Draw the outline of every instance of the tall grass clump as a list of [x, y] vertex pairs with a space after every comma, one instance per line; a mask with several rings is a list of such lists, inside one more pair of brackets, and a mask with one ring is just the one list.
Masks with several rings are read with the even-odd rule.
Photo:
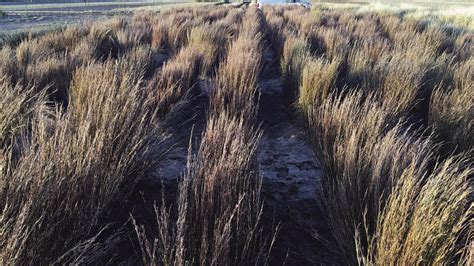
[[[120, 43], [117, 37], [116, 31], [113, 30], [113, 26], [109, 24], [93, 25], [90, 29], [86, 37], [82, 39], [74, 48], [73, 54], [77, 57], [78, 61], [82, 63], [86, 63], [97, 60], [103, 62], [108, 59], [116, 59], [124, 53], [123, 48]], [[122, 28], [123, 26], [118, 25], [114, 26]]]
[[0, 53], [0, 75], [5, 83], [6, 82], [7, 82], [14, 85], [18, 80], [20, 75], [19, 73], [18, 64], [15, 55], [15, 50], [9, 46], [5, 46], [1, 48]]
[[0, 98], [0, 149], [10, 147], [15, 144], [17, 139], [27, 132], [30, 128], [35, 116], [45, 107], [46, 100], [44, 94], [36, 94], [34, 88], [32, 88], [25, 90], [19, 86], [12, 87], [5, 79], [0, 79], [0, 87], [2, 90], [2, 94]]
[[301, 86], [299, 90], [298, 104], [299, 108], [305, 112], [312, 109], [314, 105], [317, 107], [323, 104], [330, 94], [335, 92], [334, 88], [339, 68], [339, 62], [337, 61], [329, 62], [322, 58], [307, 59], [309, 60], [303, 70], [302, 77]]
[[63, 52], [56, 52], [54, 47], [51, 43], [53, 38], [48, 35], [41, 38], [26, 40], [20, 43], [16, 48], [14, 57], [7, 57], [10, 63], [16, 65], [16, 72], [12, 76], [12, 82], [16, 82], [26, 86], [35, 86], [39, 91], [44, 90], [49, 90], [50, 94], [54, 93], [67, 96], [66, 92], [70, 82], [72, 69], [75, 67], [73, 60]]
[[172, 17], [168, 21], [167, 27], [168, 27], [167, 31], [168, 35], [164, 38], [166, 39], [169, 45], [165, 46], [173, 52], [179, 51], [180, 48], [184, 46], [187, 42], [188, 31], [190, 28], [190, 24], [188, 19], [183, 19]]
[[159, 123], [154, 119], [155, 110], [143, 107], [150, 100], [147, 94], [136, 68], [125, 67], [119, 63], [107, 62], [103, 64], [92, 63], [79, 68], [74, 75], [69, 96], [69, 105], [66, 112], [36, 118], [32, 126], [31, 138], [28, 148], [22, 154], [15, 166], [2, 172], [2, 183], [0, 201], [3, 210], [0, 219], [1, 236], [0, 240], [2, 264], [15, 264], [34, 263], [38, 264], [63, 263], [98, 263], [102, 258], [111, 259], [114, 241], [103, 234], [113, 209], [125, 202], [136, 181], [145, 175], [149, 169], [155, 165], [163, 152], [162, 146], [164, 138], [160, 131]]
[[368, 40], [364, 39], [354, 44], [348, 53], [347, 60], [347, 64], [346, 83], [351, 87], [356, 87], [368, 92], [380, 87], [383, 79], [378, 71], [378, 63], [383, 60], [387, 60], [386, 56], [391, 52], [391, 47], [388, 41], [384, 39], [372, 39]]
[[247, 11], [242, 21], [242, 24], [240, 25], [241, 29], [239, 33], [242, 37], [247, 38], [253, 38], [258, 37], [262, 38], [261, 36], [265, 35], [266, 26], [265, 19], [263, 12], [259, 9], [255, 7], [250, 7]]
[[234, 9], [230, 9], [227, 15], [224, 19], [225, 23], [230, 25], [234, 25], [236, 27], [241, 24], [243, 16], [244, 16], [245, 12], [246, 11], [242, 8], [232, 8]]
[[153, 48], [158, 49], [167, 50], [168, 53], [172, 54], [176, 54], [180, 49], [188, 44], [188, 37], [192, 28], [204, 24], [204, 14], [200, 13], [196, 15], [186, 12], [171, 12], [168, 14], [164, 14], [157, 20], [153, 26], [153, 31], [151, 39], [151, 44]]
[[[360, 93], [351, 93], [345, 96], [331, 96], [320, 106], [313, 106], [308, 115], [308, 129], [313, 145], [314, 151], [319, 155], [324, 173], [321, 186], [317, 189], [321, 207], [328, 216], [328, 222], [332, 235], [328, 245], [342, 263], [357, 263], [357, 259], [355, 235], [359, 233], [363, 248], [367, 247], [367, 239], [372, 236], [376, 227], [376, 222], [400, 176], [404, 170], [412, 164], [417, 164], [416, 170], [420, 177], [427, 166], [431, 152], [429, 141], [419, 140], [413, 137], [394, 120], [392, 120], [390, 115], [374, 102], [373, 95], [367, 98]], [[362, 225], [368, 225], [364, 231]]]
[[326, 58], [330, 60], [334, 60], [339, 57], [340, 58], [345, 58], [350, 47], [351, 40], [349, 34], [340, 28], [334, 28], [322, 27], [317, 29], [319, 30], [316, 35], [320, 41], [315, 44], [311, 44], [323, 53]]
[[[189, 41], [190, 45], [196, 47], [203, 55], [203, 61], [201, 73], [205, 75], [211, 75], [216, 73], [212, 73], [217, 65], [222, 59], [220, 59], [224, 56], [230, 37], [230, 32], [226, 32], [225, 25], [221, 24], [205, 24], [198, 27], [193, 28], [190, 32]], [[225, 27], [223, 32], [222, 27]]]
[[152, 48], [157, 49], [166, 49], [170, 47], [170, 46], [168, 38], [169, 25], [162, 20], [161, 20], [152, 25], [153, 29], [151, 43]]
[[281, 62], [282, 77], [283, 77], [286, 90], [286, 94], [292, 101], [297, 99], [297, 93], [301, 83], [304, 68], [306, 63], [310, 57], [310, 48], [308, 42], [304, 39], [300, 37], [288, 37], [285, 41], [283, 48], [283, 52]]
[[309, 14], [308, 10], [302, 7], [298, 6], [293, 6], [295, 7], [288, 8], [284, 10], [283, 14], [282, 14], [289, 25], [288, 26], [298, 34], [303, 33], [299, 30], [303, 28], [301, 26], [304, 20], [309, 18]]
[[[280, 14], [280, 16], [271, 8], [275, 7], [267, 7], [266, 5], [265, 10], [266, 21], [267, 25], [267, 37], [276, 55], [281, 55], [283, 52], [283, 48], [287, 33], [286, 31], [286, 26], [284, 18]], [[266, 10], [271, 9], [268, 11]]]
[[[351, 14], [337, 11], [320, 18], [321, 27], [307, 27], [310, 34], [301, 32], [294, 38], [308, 38], [312, 52], [330, 60], [313, 59], [304, 60], [297, 102], [305, 118], [313, 149], [318, 156], [323, 172], [321, 184], [317, 188], [320, 206], [328, 218], [329, 238], [318, 235], [334, 261], [341, 264], [367, 264], [371, 265], [448, 264], [460, 261], [468, 254], [470, 233], [467, 227], [471, 208], [472, 189], [470, 185], [473, 168], [468, 156], [473, 145], [467, 137], [472, 129], [471, 78], [466, 53], [461, 47], [466, 47], [462, 37], [455, 39], [446, 30], [429, 26], [423, 22], [386, 15]], [[410, 123], [428, 114], [428, 124], [435, 134], [419, 134]], [[441, 149], [431, 142], [434, 136], [441, 144]], [[293, 14], [293, 24], [302, 25]], [[454, 151], [462, 154], [455, 157], [449, 155]], [[347, 87], [339, 92], [333, 88]], [[440, 87], [432, 92], [436, 83]]]
[[[217, 71], [210, 98], [210, 107], [205, 128], [197, 151], [193, 153], [191, 145], [185, 176], [179, 182], [176, 205], [169, 207], [164, 203], [159, 207], [155, 207], [156, 223], [151, 230], [146, 226], [135, 224], [136, 231], [140, 246], [143, 263], [152, 265], [171, 264], [221, 264], [240, 265], [265, 263], [268, 256], [261, 225], [262, 203], [260, 197], [261, 178], [258, 173], [256, 158], [256, 150], [261, 133], [252, 126], [256, 110], [256, 89], [261, 60], [260, 34], [255, 28], [259, 25], [251, 25], [257, 20], [251, 20], [250, 27], [242, 27], [236, 40], [230, 45], [227, 56]], [[204, 40], [193, 40], [190, 45], [202, 43]], [[247, 13], [245, 17], [256, 15]]]
[[26, 69], [24, 84], [30, 86], [34, 86], [37, 90], [39, 92], [43, 91], [47, 93], [50, 100], [66, 105], [68, 98], [68, 90], [72, 77], [73, 70], [77, 67], [74, 61], [70, 57], [64, 56], [59, 56], [57, 57], [52, 57], [29, 65]]
[[469, 253], [472, 249], [472, 233], [470, 228], [472, 219], [472, 198], [473, 192], [471, 179], [474, 172], [474, 168], [466, 153], [459, 156], [451, 157], [436, 165], [433, 171], [420, 177], [419, 173], [412, 171], [419, 166], [413, 165], [405, 169], [401, 175], [388, 200], [385, 208], [379, 217], [376, 231], [369, 241], [368, 256], [359, 258], [362, 264], [387, 265], [403, 264], [401, 265], [428, 264], [433, 265], [458, 263], [466, 265], [470, 263]]
[[244, 20], [249, 16], [252, 17], [256, 16], [260, 19], [247, 21], [248, 27], [242, 27], [239, 36], [230, 46], [225, 60], [217, 71], [215, 82], [210, 101], [211, 107], [211, 112], [218, 113], [225, 110], [232, 116], [237, 117], [241, 115], [252, 121], [256, 113], [256, 106], [254, 103], [256, 100], [258, 78], [261, 70], [262, 58], [262, 34], [255, 29], [260, 28], [261, 19], [263, 19], [261, 14], [251, 14], [247, 13]]
[[[170, 208], [163, 206], [156, 208], [156, 232], [151, 232], [142, 226], [135, 226], [140, 243], [143, 263], [149, 265], [173, 264], [182, 265], [190, 263], [202, 265], [207, 264], [217, 264], [244, 265], [262, 263], [265, 257], [260, 221], [262, 206], [260, 195], [261, 180], [258, 173], [256, 161], [256, 149], [260, 134], [248, 127], [246, 119], [233, 117], [224, 112], [219, 114], [211, 114], [197, 152], [189, 155], [186, 173], [179, 185], [177, 200], [177, 206]], [[175, 209], [176, 215], [171, 211]]]
[[154, 97], [157, 107], [159, 116], [163, 116], [170, 112], [174, 107], [179, 105], [190, 99], [193, 93], [193, 89], [197, 82], [201, 69], [203, 58], [201, 51], [192, 46], [185, 46], [176, 56], [176, 57], [165, 63], [161, 69], [154, 76], [149, 82], [147, 86], [149, 91]]
[[[372, 85], [372, 87], [365, 87], [366, 92], [374, 91], [377, 95], [378, 100], [384, 108], [388, 110], [395, 116], [400, 118], [407, 117], [413, 117], [419, 119], [426, 110], [420, 110], [421, 106], [420, 101], [427, 98], [431, 90], [429, 86], [428, 81], [432, 79], [431, 73], [435, 63], [431, 53], [418, 54], [415, 50], [408, 50], [403, 53], [395, 53], [391, 55], [385, 55], [375, 64], [374, 68], [369, 75], [365, 75], [366, 79], [365, 84]], [[411, 54], [414, 57], [406, 57]], [[411, 60], [408, 58], [417, 58]]]
[[474, 41], [474, 33], [470, 32], [466, 32], [466, 33], [459, 35], [454, 42], [454, 53], [459, 60], [465, 60], [469, 59], [474, 52], [474, 48], [472, 48], [472, 44]]
[[209, 23], [214, 23], [214, 22], [224, 18], [225, 17], [226, 17], [230, 9], [229, 7], [223, 6], [216, 6], [216, 7], [210, 10], [205, 10], [205, 21]]
[[[474, 141], [471, 135], [474, 129], [474, 107], [472, 103], [474, 100], [472, 77], [467, 76], [465, 77], [457, 77], [452, 87], [447, 89], [440, 86], [436, 88], [431, 97], [429, 112], [429, 125], [433, 127], [434, 133], [442, 145], [442, 152], [446, 154], [454, 151], [459, 152], [466, 152], [474, 148]], [[472, 67], [470, 72], [472, 75]]]

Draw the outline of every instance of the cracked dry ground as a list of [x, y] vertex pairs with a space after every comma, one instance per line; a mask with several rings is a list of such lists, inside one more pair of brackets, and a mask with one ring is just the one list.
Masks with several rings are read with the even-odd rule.
[[[324, 231], [320, 212], [317, 207], [316, 194], [314, 190], [315, 183], [319, 181], [320, 171], [316, 158], [311, 150], [304, 130], [294, 117], [294, 113], [284, 100], [283, 85], [277, 59], [271, 49], [267, 48], [264, 53], [262, 74], [259, 83], [260, 96], [258, 118], [263, 134], [258, 147], [258, 157], [259, 169], [262, 180], [262, 194], [264, 201], [263, 223], [266, 224], [265, 228], [276, 228], [278, 224], [280, 228], [272, 253], [272, 262], [277, 264], [302, 265], [310, 264], [309, 258], [316, 256], [315, 251], [318, 244], [315, 240], [314, 230]], [[183, 139], [180, 145], [176, 146], [169, 152], [156, 171], [156, 177], [148, 179], [143, 185], [144, 195], [160, 194], [151, 192], [162, 189], [162, 184], [169, 189], [176, 191], [177, 181], [185, 172], [188, 153], [189, 135]], [[197, 117], [189, 127], [197, 138], [202, 130], [204, 121], [204, 111], [199, 110]], [[198, 85], [204, 95], [209, 89], [209, 82], [201, 81]], [[195, 105], [204, 105], [203, 99], [197, 99]], [[153, 198], [146, 197], [148, 203], [161, 200]], [[176, 195], [167, 195], [170, 202]]]

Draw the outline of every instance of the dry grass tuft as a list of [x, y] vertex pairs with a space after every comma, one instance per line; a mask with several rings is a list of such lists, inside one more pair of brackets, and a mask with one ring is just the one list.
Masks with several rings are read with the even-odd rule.
[[159, 116], [163, 117], [171, 111], [175, 107], [183, 103], [190, 98], [200, 73], [203, 59], [203, 56], [199, 50], [192, 46], [187, 46], [178, 53], [175, 58], [165, 64], [160, 71], [156, 73], [153, 79], [147, 85], [148, 89], [155, 99], [153, 104], [157, 106]]
[[[229, 48], [227, 57], [218, 70], [214, 87], [211, 97], [211, 112], [218, 113], [225, 110], [232, 116], [237, 117], [241, 116], [246, 117], [249, 121], [253, 120], [256, 113], [256, 105], [255, 105], [257, 90], [257, 80], [261, 69], [262, 55], [262, 48], [261, 43], [262, 39], [262, 35], [254, 30], [261, 26], [255, 25], [248, 28], [248, 33], [247, 28], [243, 28], [239, 36]], [[246, 15], [244, 20], [248, 17], [261, 16], [251, 13]], [[252, 23], [257, 24], [262, 22], [259, 20], [251, 20]]]
[[317, 35], [322, 42], [321, 44], [312, 44], [322, 51], [324, 51], [324, 55], [330, 60], [334, 60], [339, 57], [344, 59], [349, 49], [350, 42], [350, 38], [346, 32], [339, 28], [321, 28]]
[[[272, 9], [265, 14], [266, 18], [267, 28], [267, 38], [272, 46], [272, 47], [277, 55], [281, 55], [283, 53], [283, 49], [287, 33], [285, 32], [286, 26], [284, 18], [280, 15], [276, 14], [278, 13]], [[265, 6], [265, 10], [269, 9]]]
[[12, 147], [17, 148], [17, 140], [28, 131], [35, 116], [43, 109], [46, 102], [44, 94], [37, 94], [33, 88], [25, 91], [20, 86], [13, 87], [3, 78], [0, 82], [0, 86], [3, 92], [0, 98], [0, 149], [4, 149], [8, 147]]
[[367, 232], [359, 232], [363, 248], [366, 247], [367, 238], [371, 236], [375, 228], [375, 224], [386, 203], [387, 199], [403, 171], [412, 164], [417, 165], [416, 171], [422, 174], [428, 162], [427, 156], [431, 153], [429, 141], [415, 139], [392, 119], [390, 114], [377, 105], [372, 97], [365, 98], [360, 94], [350, 94], [345, 97], [330, 96], [320, 107], [314, 105], [308, 116], [308, 128], [315, 152], [320, 156], [325, 175], [321, 185], [318, 189], [322, 207], [327, 214], [332, 236], [331, 243], [332, 251], [339, 255], [342, 261], [356, 263], [357, 261], [354, 237], [364, 223], [367, 227]]
[[310, 48], [306, 40], [301, 38], [295, 37], [288, 37], [285, 41], [281, 62], [282, 74], [288, 97], [293, 101], [297, 99], [297, 92], [301, 83], [303, 71], [306, 62], [310, 56]]
[[[298, 103], [307, 123], [307, 129], [315, 151], [324, 170], [323, 180], [317, 191], [321, 198], [321, 207], [327, 215], [330, 229], [329, 239], [321, 239], [323, 244], [332, 255], [332, 262], [347, 264], [445, 264], [460, 260], [461, 254], [468, 254], [470, 234], [466, 228], [472, 194], [469, 184], [473, 168], [468, 156], [473, 145], [468, 138], [471, 130], [472, 95], [472, 62], [466, 60], [471, 52], [465, 49], [465, 37], [454, 37], [442, 29], [417, 21], [386, 14], [369, 15], [338, 11], [333, 13], [318, 14], [321, 27], [309, 27], [309, 32], [299, 32], [293, 39], [308, 38], [311, 52], [326, 58], [329, 62], [309, 56], [302, 60], [303, 74], [295, 76], [300, 85], [291, 91], [299, 92]], [[413, 122], [427, 114], [430, 95], [429, 118], [422, 127], [426, 132], [415, 131]], [[305, 19], [288, 16], [297, 26]], [[441, 150], [432, 142], [432, 138], [442, 143]], [[449, 157], [452, 152], [463, 153], [454, 157]], [[430, 134], [428, 125], [432, 127], [434, 135]], [[283, 58], [290, 53], [283, 51]], [[432, 89], [439, 82], [438, 89]]]
[[147, 265], [175, 264], [182, 265], [192, 262], [199, 264], [226, 264], [237, 265], [261, 263], [264, 258], [263, 242], [260, 221], [262, 206], [260, 198], [260, 189], [261, 183], [256, 164], [256, 149], [260, 134], [248, 127], [245, 119], [232, 117], [225, 113], [211, 115], [196, 154], [190, 154], [185, 178], [180, 182], [177, 200], [177, 220], [174, 220], [170, 209], [164, 206], [155, 209], [156, 213], [156, 237], [151, 239], [146, 237], [145, 227], [136, 226], [137, 234], [141, 244], [143, 263]]
[[429, 123], [432, 127], [437, 137], [442, 144], [442, 153], [447, 154], [453, 152], [466, 152], [473, 149], [474, 145], [474, 141], [472, 137], [472, 133], [474, 129], [474, 107], [472, 103], [474, 102], [473, 81], [472, 74], [474, 61], [470, 60], [460, 67], [455, 76], [454, 86], [449, 89], [443, 89], [443, 87], [438, 87], [434, 92], [431, 97], [429, 113]]
[[427, 53], [420, 55], [419, 53], [415, 62], [410, 55], [415, 56], [416, 52], [412, 50], [404, 53], [395, 54], [385, 60], [382, 59], [378, 64], [375, 71], [379, 77], [384, 77], [379, 91], [381, 95], [381, 101], [385, 108], [395, 114], [399, 114], [407, 116], [417, 103], [420, 95], [423, 95], [423, 86], [426, 81], [428, 73], [434, 64], [431, 54]]
[[3, 82], [7, 82], [11, 84], [16, 84], [18, 80], [20, 77], [18, 65], [15, 54], [15, 50], [13, 49], [9, 46], [4, 46], [0, 51], [0, 76], [2, 77], [3, 81]]
[[107, 242], [95, 242], [97, 237], [103, 230], [112, 206], [119, 204], [127, 198], [135, 182], [143, 176], [157, 161], [163, 153], [161, 145], [164, 138], [159, 133], [159, 125], [156, 124], [154, 110], [142, 107], [149, 100], [138, 74], [118, 63], [107, 62], [103, 64], [90, 64], [77, 70], [70, 91], [69, 107], [65, 114], [58, 113], [53, 117], [40, 117], [34, 120], [29, 148], [25, 150], [14, 167], [2, 173], [1, 202], [3, 211], [0, 220], [2, 231], [0, 244], [3, 248], [0, 257], [3, 263], [22, 263], [27, 261], [41, 264], [52, 262], [65, 263], [77, 261], [102, 255], [106, 257], [111, 255], [110, 250], [115, 247]]
[[[406, 169], [401, 175], [397, 184], [389, 198], [386, 207], [379, 217], [375, 234], [370, 240], [369, 253], [368, 257], [361, 259], [362, 263], [382, 265], [405, 264], [449, 264], [458, 260], [460, 255], [469, 251], [472, 239], [465, 235], [469, 229], [472, 210], [471, 198], [473, 193], [472, 186], [469, 180], [474, 173], [474, 169], [467, 154], [449, 158], [437, 165], [431, 174], [423, 175], [414, 171], [418, 166], [414, 165]], [[468, 260], [460, 263], [469, 264]]]
[[194, 47], [200, 51], [203, 55], [203, 64], [201, 73], [205, 75], [212, 75], [215, 68], [220, 61], [226, 50], [230, 36], [230, 32], [226, 32], [225, 25], [221, 24], [205, 24], [198, 27], [193, 28], [190, 33], [189, 40], [190, 45]]
[[[229, 46], [227, 58], [218, 69], [210, 99], [210, 108], [205, 129], [198, 150], [193, 153], [191, 145], [185, 177], [179, 183], [176, 206], [168, 207], [164, 204], [155, 208], [156, 224], [150, 229], [135, 223], [135, 228], [140, 245], [143, 263], [152, 265], [171, 264], [183, 265], [188, 263], [205, 264], [221, 264], [240, 265], [264, 263], [268, 256], [260, 222], [263, 205], [260, 199], [261, 182], [256, 161], [256, 150], [261, 133], [252, 126], [256, 111], [256, 87], [261, 61], [261, 35], [257, 31], [259, 20], [249, 20], [249, 28], [241, 27], [238, 38]], [[191, 31], [189, 46], [202, 53], [203, 46], [216, 47], [224, 40], [217, 37], [211, 25], [204, 25]], [[245, 18], [262, 16], [257, 13], [246, 13]], [[183, 82], [189, 74], [179, 78], [175, 81]], [[204, 64], [212, 70], [212, 60]], [[205, 55], [205, 60], [213, 57]], [[185, 55], [192, 54], [187, 50]]]
[[299, 90], [298, 105], [300, 109], [304, 112], [308, 110], [312, 110], [313, 106], [317, 107], [323, 104], [330, 94], [334, 92], [334, 87], [338, 73], [340, 63], [339, 61], [329, 62], [322, 58], [308, 60], [303, 70], [301, 86]]

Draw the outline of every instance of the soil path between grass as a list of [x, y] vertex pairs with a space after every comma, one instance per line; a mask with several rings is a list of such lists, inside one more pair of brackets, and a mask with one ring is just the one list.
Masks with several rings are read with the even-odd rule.
[[[289, 107], [285, 105], [282, 81], [278, 59], [270, 48], [266, 48], [263, 57], [263, 68], [259, 83], [260, 100], [258, 117], [263, 134], [259, 144], [257, 158], [262, 179], [262, 195], [264, 202], [264, 209], [263, 222], [266, 229], [273, 228], [279, 223], [281, 227], [272, 254], [271, 265], [280, 265], [284, 263], [288, 265], [311, 265], [310, 259], [316, 255], [318, 245], [313, 235], [314, 230], [324, 230], [322, 215], [318, 209], [314, 188], [321, 175], [316, 158], [310, 147], [307, 137], [302, 127], [295, 122], [294, 115]], [[183, 142], [170, 151], [161, 163], [153, 176], [145, 182], [144, 189], [150, 191], [146, 194], [160, 195], [152, 192], [160, 190], [163, 183], [169, 189], [176, 191], [178, 180], [185, 173], [188, 152], [187, 143]], [[170, 195], [169, 201], [174, 201], [175, 195]], [[207, 88], [201, 88], [203, 92]], [[201, 86], [206, 83], [200, 82]]]
[[[263, 221], [266, 225], [265, 228], [271, 228], [280, 223], [281, 227], [272, 256], [272, 264], [279, 265], [285, 262], [289, 265], [310, 265], [309, 259], [315, 255], [317, 244], [313, 236], [313, 230], [320, 229], [324, 226], [320, 222], [321, 214], [318, 209], [314, 189], [315, 183], [319, 181], [321, 173], [317, 165], [317, 159], [311, 150], [304, 130], [294, 122], [293, 115], [289, 108], [284, 104], [283, 86], [278, 61], [270, 49], [266, 49], [264, 56], [263, 71], [259, 84], [260, 100], [258, 116], [263, 132], [258, 149], [258, 159], [260, 174], [262, 178], [262, 195], [265, 203]], [[156, 171], [157, 178], [150, 179], [147, 183], [148, 189], [160, 187], [162, 180], [167, 188], [176, 189], [177, 181], [183, 174], [186, 168], [188, 149], [184, 143], [169, 152]]]
[[316, 196], [314, 188], [321, 174], [315, 155], [311, 150], [304, 130], [295, 122], [294, 115], [290, 107], [285, 105], [283, 86], [279, 64], [279, 60], [271, 49], [265, 48], [263, 60], [263, 72], [259, 87], [260, 92], [259, 119], [262, 123], [263, 135], [259, 145], [258, 158], [260, 173], [263, 179], [262, 192], [265, 203], [265, 222], [280, 222], [281, 228], [272, 257], [273, 263], [278, 264], [285, 262], [289, 265], [311, 265], [309, 259], [314, 256], [317, 244], [312, 233], [315, 229], [321, 228], [320, 220], [320, 213], [317, 208]]

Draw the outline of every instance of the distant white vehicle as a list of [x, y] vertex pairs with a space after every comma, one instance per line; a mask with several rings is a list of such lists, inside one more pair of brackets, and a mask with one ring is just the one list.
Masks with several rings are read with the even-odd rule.
[[305, 7], [310, 7], [311, 5], [310, 1], [306, 0], [257, 0], [257, 3], [260, 5], [279, 4], [296, 4], [301, 5]]
[[257, 1], [257, 2], [262, 5], [269, 4], [286, 4], [286, 0], [261, 0]]

